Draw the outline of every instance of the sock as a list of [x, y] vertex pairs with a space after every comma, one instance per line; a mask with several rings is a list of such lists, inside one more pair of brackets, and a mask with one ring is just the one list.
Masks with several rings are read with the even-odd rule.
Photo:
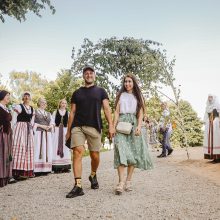
[[91, 171], [91, 175], [92, 179], [96, 174], [96, 171]]
[[81, 177], [77, 177], [76, 179], [75, 177], [75, 185], [81, 188], [82, 188], [81, 179]]

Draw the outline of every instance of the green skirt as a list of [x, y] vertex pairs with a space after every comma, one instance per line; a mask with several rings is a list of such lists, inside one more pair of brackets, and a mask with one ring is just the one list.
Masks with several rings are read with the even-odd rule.
[[137, 126], [137, 120], [136, 115], [132, 114], [120, 114], [119, 119], [119, 121], [128, 122], [132, 123], [133, 124], [133, 128], [130, 134], [128, 135], [117, 132], [114, 139], [114, 168], [118, 168], [118, 166], [122, 165], [127, 166], [132, 165], [138, 168], [145, 170], [152, 169], [153, 165], [151, 157], [148, 150], [148, 142], [147, 144], [146, 139], [142, 134], [139, 136], [135, 136], [135, 130]]

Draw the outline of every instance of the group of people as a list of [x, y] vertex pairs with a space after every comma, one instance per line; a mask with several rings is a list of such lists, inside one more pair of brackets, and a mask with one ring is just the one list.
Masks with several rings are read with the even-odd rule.
[[[82, 160], [85, 142], [87, 143], [91, 159], [91, 172], [89, 179], [92, 189], [98, 189], [99, 185], [97, 177], [97, 172], [100, 160], [99, 152], [102, 146], [101, 140], [102, 124], [101, 109], [107, 119], [110, 139], [114, 139], [114, 167], [118, 172], [118, 183], [115, 188], [115, 194], [119, 195], [126, 191], [132, 191], [132, 176], [135, 168], [146, 170], [153, 168], [153, 163], [149, 153], [148, 142], [142, 130], [143, 120], [145, 113], [145, 106], [144, 99], [136, 78], [133, 74], [128, 74], [124, 76], [120, 91], [116, 95], [114, 118], [113, 120], [107, 92], [102, 88], [95, 85], [95, 69], [91, 66], [84, 66], [82, 73], [85, 85], [73, 92], [71, 100], [71, 109], [69, 113], [66, 109], [67, 104], [65, 99], [60, 100], [58, 109], [52, 115], [46, 111], [47, 104], [45, 98], [40, 98], [38, 102], [38, 109], [34, 110], [30, 105], [31, 93], [25, 92], [22, 97], [23, 103], [15, 107], [16, 116], [16, 120], [13, 119], [11, 114], [6, 107], [10, 100], [10, 93], [4, 90], [0, 91], [0, 187], [4, 186], [13, 178], [17, 179], [34, 177], [39, 174], [51, 172], [51, 170], [68, 170], [70, 167], [71, 156], [70, 151], [66, 146], [68, 144], [72, 154], [72, 165], [74, 177], [74, 182], [72, 190], [66, 195], [66, 199], [84, 195], [82, 180]], [[160, 122], [159, 121], [162, 137], [161, 141], [163, 150], [159, 157], [165, 157], [173, 152], [169, 143], [169, 139], [171, 132], [169, 117], [169, 112], [166, 103], [162, 103], [163, 113]]]
[[47, 105], [45, 98], [40, 98], [37, 103], [38, 107], [35, 111], [31, 105], [30, 106], [31, 96], [30, 92], [25, 92], [22, 97], [22, 103], [15, 106], [11, 113], [6, 106], [10, 101], [10, 93], [4, 90], [0, 91], [0, 186], [2, 187], [9, 183], [13, 183], [19, 180], [24, 180], [35, 176], [49, 173], [53, 171], [58, 172], [67, 172], [71, 167], [71, 154], [69, 149], [65, 145], [65, 135], [66, 133], [69, 114], [66, 109], [67, 103], [65, 99], [60, 100], [59, 103], [58, 109], [54, 111], [52, 115], [45, 110]]

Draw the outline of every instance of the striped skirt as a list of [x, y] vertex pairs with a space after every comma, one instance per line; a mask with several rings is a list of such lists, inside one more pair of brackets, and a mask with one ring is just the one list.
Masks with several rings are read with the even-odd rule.
[[7, 134], [7, 133], [0, 132], [0, 187], [7, 185], [9, 179], [12, 175], [11, 170], [11, 147], [12, 135], [11, 133]]
[[12, 175], [15, 177], [23, 176], [26, 177], [31, 177], [35, 174], [33, 173], [34, 167], [34, 142], [33, 131], [29, 123], [25, 122], [17, 122], [13, 135], [13, 140], [12, 149], [13, 151], [12, 156], [13, 160], [12, 169]]

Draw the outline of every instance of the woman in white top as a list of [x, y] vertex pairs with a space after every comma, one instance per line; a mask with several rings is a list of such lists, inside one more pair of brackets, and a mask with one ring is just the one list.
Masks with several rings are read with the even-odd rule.
[[12, 148], [13, 152], [12, 156], [13, 160], [12, 169], [12, 174], [15, 179], [24, 179], [30, 177], [34, 177], [34, 148], [33, 125], [33, 121], [34, 115], [35, 113], [33, 108], [30, 104], [31, 98], [31, 96], [29, 92], [25, 92], [22, 97], [23, 103], [18, 105], [16, 105], [14, 109], [15, 113], [13, 121], [14, 122], [13, 137]]
[[53, 135], [53, 153], [52, 166], [52, 170], [56, 172], [65, 172], [69, 171], [70, 168], [71, 170], [71, 154], [70, 149], [65, 146], [65, 137], [67, 130], [67, 125], [69, 114], [67, 110], [66, 111], [67, 105], [67, 100], [63, 99], [59, 101], [58, 106], [58, 110], [54, 111], [52, 116], [55, 123], [55, 132]]
[[47, 102], [44, 98], [40, 98], [38, 101], [38, 108], [35, 112], [34, 129], [35, 135], [34, 139], [35, 141], [34, 160], [35, 164], [34, 167], [34, 172], [38, 174], [36, 175], [50, 173], [52, 170], [52, 156], [53, 146], [52, 137], [52, 133], [54, 129], [54, 122], [53, 122], [51, 114], [45, 110], [47, 106]]
[[[136, 79], [134, 75], [128, 74], [124, 77], [122, 87], [117, 96], [116, 101], [116, 108], [115, 112], [114, 125], [116, 129], [116, 134], [114, 140], [115, 144], [114, 153], [114, 168], [118, 169], [119, 182], [115, 190], [116, 194], [120, 195], [125, 188], [125, 191], [131, 191], [132, 189], [131, 180], [134, 168], [139, 168], [143, 170], [151, 169], [153, 166], [152, 161], [147, 148], [147, 143], [145, 139], [141, 133], [141, 128], [144, 110], [144, 100]], [[131, 123], [133, 127], [130, 134], [124, 134], [117, 131], [117, 126], [118, 122], [127, 122]], [[127, 166], [127, 176], [125, 179], [124, 175], [125, 169]]]

